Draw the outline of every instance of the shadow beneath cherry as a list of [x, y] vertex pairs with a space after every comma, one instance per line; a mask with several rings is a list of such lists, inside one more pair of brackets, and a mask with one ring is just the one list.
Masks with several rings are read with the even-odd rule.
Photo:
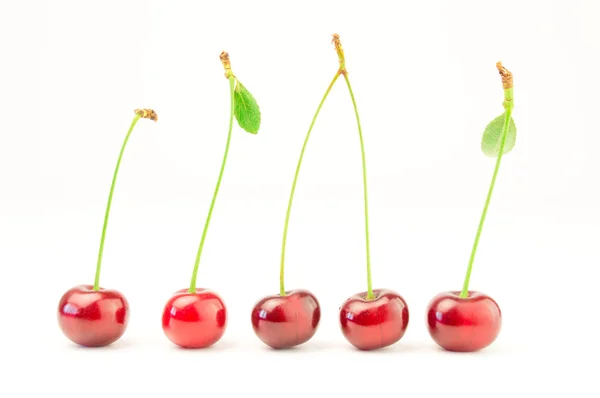
[[382, 348], [378, 350], [368, 351], [366, 352], [376, 352], [384, 354], [396, 354], [420, 352], [432, 351], [436, 349], [431, 344], [423, 343], [414, 343], [404, 342], [400, 341], [400, 342], [390, 346]]
[[451, 356], [449, 355], [462, 356], [492, 356], [501, 355], [506, 353], [506, 351], [496, 347], [491, 346], [477, 351], [466, 352], [454, 351], [450, 351], [443, 348], [437, 345], [434, 345], [432, 351], [438, 354], [446, 355]]
[[368, 355], [386, 355], [391, 354], [395, 355], [400, 354], [409, 354], [419, 352], [435, 352], [437, 348], [429, 344], [423, 343], [417, 343], [401, 342], [401, 341], [389, 346], [377, 349], [369, 350], [362, 350], [353, 346], [349, 344], [346, 345], [346, 349], [350, 351], [354, 351], [356, 353]]
[[228, 341], [224, 341], [222, 342], [218, 342], [215, 344], [208, 347], [202, 348], [187, 348], [172, 344], [170, 349], [173, 351], [188, 352], [200, 352], [198, 351], [207, 352], [220, 352], [235, 349], [236, 345], [234, 342]]
[[374, 350], [361, 350], [344, 341], [320, 341], [310, 342], [310, 341], [301, 345], [287, 348], [281, 348], [277, 349], [264, 345], [260, 349], [264, 352], [283, 353], [296, 353], [300, 354], [313, 352], [332, 351], [344, 351], [369, 354], [374, 353], [392, 353], [396, 354], [401, 353], [407, 353], [415, 351], [431, 350], [431, 348], [424, 345], [399, 344]]
[[284, 348], [273, 348], [262, 343], [261, 342], [262, 346], [260, 348], [263, 352], [284, 353], [289, 353], [293, 352], [298, 353], [306, 353], [318, 351], [329, 350], [334, 346], [331, 342], [323, 341], [309, 341], [307, 342], [296, 346]]
[[104, 351], [105, 350], [113, 351], [127, 349], [133, 347], [135, 344], [130, 340], [125, 339], [123, 340], [119, 340], [113, 343], [106, 346], [93, 347], [89, 347], [76, 344], [73, 343], [67, 344], [67, 349], [78, 351], [100, 350]]
[[303, 345], [291, 347], [283, 348], [274, 348], [264, 345], [260, 348], [264, 352], [280, 353], [301, 352], [307, 352], [313, 350], [310, 348], [307, 349], [307, 346]]
[[[506, 348], [491, 346], [481, 350], [473, 352], [460, 352], [448, 351], [434, 343], [422, 342], [404, 342], [400, 341], [393, 345], [379, 349], [371, 350], [361, 350], [355, 347], [343, 340], [340, 341], [310, 341], [301, 345], [287, 348], [275, 349], [259, 342], [255, 343], [261, 347], [255, 347], [266, 353], [270, 352], [274, 353], [273, 355], [294, 353], [303, 354], [314, 352], [343, 350], [360, 354], [373, 355], [391, 355], [421, 353], [432, 353], [444, 355], [477, 356], [494, 356], [506, 354]], [[135, 342], [130, 339], [123, 339], [115, 342], [107, 346], [99, 347], [88, 347], [70, 343], [65, 344], [65, 349], [76, 351], [103, 350], [114, 351], [131, 349], [136, 346]], [[205, 348], [184, 348], [171, 343], [170, 351], [190, 352], [195, 353], [199, 351], [206, 352], [222, 352], [239, 348], [239, 344], [233, 341], [223, 341]]]

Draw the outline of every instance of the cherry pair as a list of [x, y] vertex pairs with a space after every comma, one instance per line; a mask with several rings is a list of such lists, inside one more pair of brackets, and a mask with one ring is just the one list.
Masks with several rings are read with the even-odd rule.
[[[409, 313], [405, 300], [399, 295], [391, 290], [382, 289], [373, 291], [371, 296], [366, 292], [353, 295], [342, 304], [339, 313], [339, 320], [343, 334], [348, 341], [357, 348], [364, 350], [369, 350], [381, 348], [394, 344], [402, 338], [408, 325]], [[252, 325], [255, 332], [261, 341], [274, 348], [288, 348], [305, 343], [314, 336], [320, 321], [321, 315], [320, 305], [316, 297], [310, 292], [306, 290], [293, 290], [281, 295], [276, 295], [265, 297], [256, 304], [252, 312]]]

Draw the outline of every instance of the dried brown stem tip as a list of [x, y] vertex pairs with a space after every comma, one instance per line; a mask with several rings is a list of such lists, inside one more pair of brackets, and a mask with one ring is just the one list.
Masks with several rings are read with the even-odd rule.
[[339, 34], [335, 33], [332, 36], [332, 43], [335, 45], [336, 49], [342, 49], [341, 42]]
[[154, 110], [150, 109], [135, 109], [134, 113], [144, 118], [146, 118], [155, 121], [157, 121], [157, 114]]
[[232, 75], [230, 59], [229, 60], [229, 55], [227, 52], [223, 51], [220, 55], [220, 59], [225, 69], [225, 77], [228, 78]]
[[340, 65], [340, 71], [345, 74], [345, 58], [339, 34], [335, 33], [332, 36], [332, 43], [334, 44], [336, 51], [337, 52]]
[[503, 88], [505, 89], [509, 89], [513, 88], [513, 77], [512, 73], [505, 68], [499, 60], [496, 65], [500, 75], [501, 75]]

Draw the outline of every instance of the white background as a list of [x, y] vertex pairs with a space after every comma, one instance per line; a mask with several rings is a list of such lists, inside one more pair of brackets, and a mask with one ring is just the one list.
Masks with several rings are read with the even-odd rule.
[[[103, 1], [3, 2], [0, 11], [0, 260], [2, 397], [57, 393], [64, 397], [138, 396], [150, 390], [164, 396], [225, 396], [302, 397], [334, 393], [346, 397], [382, 396], [540, 396], [551, 391], [581, 397], [599, 396], [591, 371], [598, 352], [597, 274], [600, 232], [599, 132], [600, 4], [596, 1], [331, 1], [230, 1], [222, 2]], [[367, 155], [374, 286], [396, 289], [408, 302], [411, 320], [403, 340], [388, 349], [367, 353], [356, 351], [344, 339], [338, 327], [337, 308], [348, 296], [366, 289], [360, 148], [351, 102], [342, 80], [336, 85], [317, 120], [300, 175], [288, 236], [286, 288], [309, 288], [321, 301], [323, 320], [314, 339], [296, 350], [270, 351], [252, 333], [249, 310], [261, 296], [277, 293], [281, 236], [289, 192], [301, 145], [316, 107], [339, 64], [330, 40], [336, 31], [341, 37], [363, 125]], [[500, 336], [491, 347], [474, 354], [450, 354], [437, 348], [425, 330], [424, 313], [428, 300], [438, 292], [460, 288], [495, 161], [480, 153], [480, 136], [486, 124], [502, 112], [502, 86], [494, 64], [499, 60], [514, 73], [517, 145], [503, 160], [474, 267], [470, 288], [488, 293], [499, 302], [505, 319]], [[187, 351], [176, 348], [164, 337], [160, 322], [163, 305], [173, 291], [187, 286], [224, 149], [229, 109], [228, 87], [218, 55], [229, 51], [234, 72], [259, 101], [264, 119], [256, 137], [236, 126], [223, 181], [202, 258], [197, 285], [217, 290], [228, 304], [229, 324], [224, 338], [209, 350]], [[57, 300], [71, 286], [92, 282], [107, 196], [118, 152], [135, 108], [150, 107], [158, 112], [159, 122], [139, 121], [126, 150], [115, 192], [105, 249], [101, 285], [123, 291], [132, 306], [129, 326], [121, 341], [101, 350], [77, 348], [61, 334], [56, 321]]]

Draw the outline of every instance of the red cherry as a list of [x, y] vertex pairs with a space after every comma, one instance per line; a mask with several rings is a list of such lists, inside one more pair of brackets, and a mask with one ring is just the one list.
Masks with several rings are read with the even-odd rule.
[[313, 294], [306, 290], [299, 289], [288, 291], [284, 297], [278, 294], [265, 297], [256, 303], [252, 311], [251, 319], [254, 331], [260, 340], [273, 348], [279, 349], [292, 347], [305, 343], [313, 337], [318, 327], [321, 315], [319, 302]]
[[99, 347], [108, 345], [119, 339], [125, 332], [129, 316], [129, 304], [123, 295], [115, 290], [101, 288], [95, 292], [92, 285], [79, 285], [68, 290], [61, 298], [58, 305], [58, 323], [65, 336], [75, 343], [87, 347]]
[[430, 335], [437, 344], [449, 351], [468, 352], [479, 350], [491, 344], [499, 334], [501, 326], [501, 311], [497, 303], [490, 297], [482, 293], [469, 291], [468, 298], [460, 298], [458, 291], [442, 292], [434, 297], [427, 306], [427, 324]]
[[223, 300], [218, 294], [208, 289], [197, 289], [196, 293], [190, 293], [188, 288], [179, 290], [169, 299], [164, 308], [162, 319], [163, 330], [168, 339], [175, 344], [184, 348], [203, 348], [211, 346], [221, 339], [225, 331], [227, 323], [227, 311]]
[[405, 332], [409, 321], [409, 311], [406, 302], [399, 294], [387, 289], [373, 289], [374, 299], [367, 299], [367, 292], [358, 293], [347, 299], [340, 309], [340, 323], [343, 334], [350, 343], [361, 350], [372, 350], [392, 345], [401, 339]]

